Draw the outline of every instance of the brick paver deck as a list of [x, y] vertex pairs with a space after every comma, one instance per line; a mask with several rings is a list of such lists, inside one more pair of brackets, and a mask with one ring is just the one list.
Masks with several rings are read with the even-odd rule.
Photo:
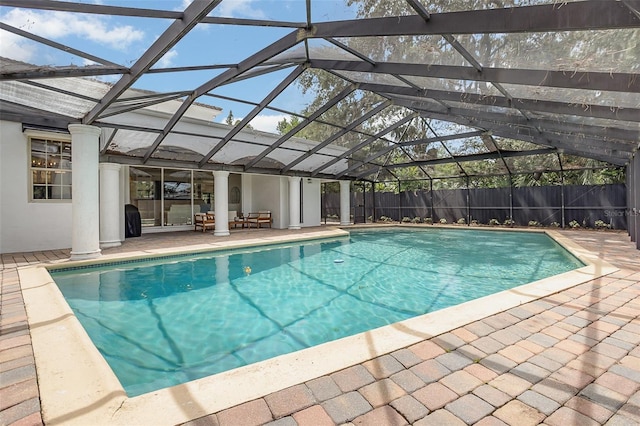
[[[536, 425], [627, 425], [640, 424], [640, 253], [623, 232], [561, 231], [565, 235], [619, 268], [618, 272], [486, 318], [412, 346], [249, 402], [188, 422], [184, 426], [237, 425], [321, 426], [347, 423], [357, 425]], [[17, 269], [21, 266], [67, 258], [69, 250], [2, 254], [0, 302], [0, 425], [42, 425], [37, 381], [37, 373]], [[104, 251], [110, 253], [195, 244], [213, 238], [211, 234], [182, 232], [167, 234], [155, 234], [127, 240], [123, 246]], [[246, 232], [281, 234], [288, 231], [270, 230], [233, 231], [230, 239], [246, 238]]]

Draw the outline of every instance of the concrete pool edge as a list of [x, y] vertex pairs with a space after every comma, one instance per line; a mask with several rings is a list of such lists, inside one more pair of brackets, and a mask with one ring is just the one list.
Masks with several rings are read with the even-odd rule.
[[[610, 273], [618, 270], [558, 233], [549, 234], [588, 265], [582, 268], [419, 317], [213, 376], [132, 398], [127, 398], [112, 372], [71, 312], [44, 267], [24, 268], [19, 271], [29, 318], [40, 385], [43, 413], [46, 424], [174, 424], [188, 421], [351, 366], [438, 335], [471, 322]], [[268, 243], [282, 243], [305, 239], [324, 238], [315, 234], [316, 238], [270, 238]], [[127, 258], [123, 255], [116, 255], [106, 259], [100, 259], [100, 263]], [[242, 247], [265, 244], [265, 238], [252, 243], [243, 242]], [[177, 249], [163, 250], [164, 254], [181, 252]], [[74, 264], [68, 262], [60, 262], [65, 268]], [[145, 251], [146, 258], [153, 251]]]

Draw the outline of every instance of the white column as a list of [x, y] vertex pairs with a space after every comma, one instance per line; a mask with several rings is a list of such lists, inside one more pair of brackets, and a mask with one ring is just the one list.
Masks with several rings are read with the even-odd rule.
[[72, 236], [71, 259], [76, 260], [95, 258], [101, 255], [99, 243], [99, 180], [98, 173], [99, 151], [99, 137], [101, 133], [101, 129], [97, 127], [79, 124], [70, 124], [68, 127], [72, 137]]
[[340, 225], [351, 225], [350, 216], [350, 181], [339, 181], [340, 187]]
[[121, 220], [122, 213], [120, 207], [121, 203], [120, 194], [120, 171], [121, 165], [113, 163], [102, 163], [99, 165], [100, 179], [100, 214], [99, 218], [100, 222], [99, 232], [100, 240], [100, 246], [102, 249], [121, 245], [120, 233], [120, 229], [123, 228]]
[[229, 171], [213, 171], [214, 179], [214, 197], [215, 201], [214, 205], [215, 217], [215, 225], [214, 236], [226, 236], [230, 235], [228, 224], [228, 181]]
[[289, 182], [289, 224], [288, 229], [296, 230], [301, 229], [300, 222], [300, 183], [301, 179], [300, 177], [290, 176], [288, 178]]

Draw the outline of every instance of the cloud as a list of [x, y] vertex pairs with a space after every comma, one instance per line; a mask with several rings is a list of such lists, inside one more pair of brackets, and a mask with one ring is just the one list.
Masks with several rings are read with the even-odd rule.
[[12, 33], [0, 30], [0, 56], [24, 62], [30, 62], [36, 53], [36, 46], [32, 43], [25, 42], [24, 38], [18, 36]]
[[172, 49], [165, 53], [161, 59], [157, 62], [156, 66], [162, 68], [169, 67], [174, 64], [173, 63], [173, 59], [178, 55], [178, 52], [174, 49]]
[[290, 119], [289, 115], [280, 114], [278, 115], [259, 115], [253, 119], [250, 123], [254, 129], [266, 132], [273, 133], [277, 133], [277, 124], [284, 119]]
[[[72, 37], [77, 37], [83, 40], [90, 40], [96, 43], [118, 50], [125, 50], [133, 43], [143, 39], [144, 32], [128, 25], [109, 25], [109, 20], [102, 17], [52, 11], [39, 11], [19, 9], [12, 9], [2, 16], [2, 21], [10, 25], [46, 38], [50, 38], [60, 41], [65, 38]], [[4, 56], [11, 52], [11, 58], [27, 61], [36, 54], [36, 45], [25, 39], [10, 34], [6, 38], [3, 32], [1, 51]], [[26, 49], [26, 52], [15, 52], [20, 49]], [[5, 46], [7, 38], [10, 41], [9, 46]]]
[[[238, 18], [263, 19], [267, 19], [266, 15], [258, 6], [259, 2], [252, 0], [225, 0], [214, 9], [210, 15], [225, 17]], [[178, 10], [183, 10], [191, 4], [194, 0], [182, 0], [182, 8]]]
[[268, 18], [262, 10], [259, 9], [254, 0], [224, 0], [214, 11], [219, 16], [239, 18], [264, 19]]

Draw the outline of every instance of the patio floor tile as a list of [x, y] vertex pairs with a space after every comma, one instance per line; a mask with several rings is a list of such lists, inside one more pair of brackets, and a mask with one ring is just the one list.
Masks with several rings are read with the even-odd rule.
[[498, 374], [491, 370], [485, 367], [478, 363], [474, 363], [464, 368], [463, 372], [464, 371], [472, 375], [481, 381], [481, 382], [485, 383], [495, 378]]
[[262, 399], [251, 401], [217, 413], [217, 416], [220, 426], [259, 425], [269, 422], [273, 419], [272, 414], [266, 402]]
[[550, 378], [569, 385], [575, 388], [582, 388], [593, 381], [594, 377], [582, 371], [567, 367], [564, 367], [551, 374]]
[[629, 397], [635, 393], [640, 387], [640, 383], [637, 382], [620, 375], [611, 372], [607, 372], [600, 376], [596, 379], [595, 383], [603, 386], [613, 390], [625, 396]]
[[426, 383], [434, 382], [451, 373], [451, 371], [441, 364], [435, 360], [431, 359], [423, 362], [411, 368], [410, 371], [417, 375], [421, 379]]
[[433, 342], [428, 340], [422, 342], [415, 345], [409, 347], [409, 349], [417, 356], [423, 360], [428, 360], [445, 353], [444, 349]]
[[400, 362], [390, 355], [384, 355], [384, 356], [373, 359], [362, 364], [371, 374], [374, 378], [379, 379], [386, 378], [404, 369], [403, 365]]
[[343, 392], [348, 392], [374, 382], [374, 378], [364, 366], [360, 365], [357, 365], [329, 375]]
[[522, 402], [517, 400], [513, 400], [497, 410], [492, 414], [499, 419], [510, 425], [517, 426], [533, 426], [541, 423], [545, 416], [544, 414]]
[[494, 407], [475, 395], [471, 394], [467, 394], [446, 405], [445, 409], [464, 421], [466, 424], [472, 424], [477, 422], [494, 411]]
[[356, 392], [349, 392], [324, 402], [321, 405], [334, 422], [340, 424], [354, 419], [372, 410], [372, 407], [360, 393]]
[[404, 390], [390, 379], [383, 379], [370, 384], [363, 387], [358, 390], [373, 407], [377, 407], [388, 404], [394, 400], [401, 397], [407, 393]]
[[613, 414], [612, 411], [587, 399], [577, 396], [565, 402], [565, 406], [579, 412], [584, 415], [594, 420], [600, 424], [604, 424]]
[[311, 407], [310, 407], [293, 414], [294, 419], [299, 426], [333, 426], [334, 424], [332, 419], [320, 405], [316, 405]]
[[598, 422], [578, 412], [567, 407], [561, 407], [545, 420], [545, 423], [551, 426], [564, 426], [568, 425], [573, 424], [584, 426], [596, 426], [600, 424]]
[[402, 415], [411, 423], [413, 423], [418, 420], [424, 417], [429, 413], [429, 409], [427, 408], [421, 403], [412, 396], [410, 395], [406, 395], [393, 401], [389, 404]]
[[336, 384], [329, 376], [323, 376], [316, 379], [310, 381], [306, 383], [308, 387], [312, 392], [316, 399], [321, 402], [335, 397], [341, 394], [340, 388]]
[[493, 386], [498, 389], [506, 393], [512, 397], [515, 398], [526, 390], [530, 388], [532, 384], [528, 381], [510, 373], [506, 373], [497, 377], [493, 380], [488, 383], [488, 385]]
[[578, 393], [578, 389], [566, 384], [550, 378], [546, 378], [532, 387], [532, 390], [537, 392], [561, 404], [563, 404]]
[[626, 401], [627, 397], [613, 390], [598, 384], [592, 383], [582, 390], [579, 395], [592, 401], [612, 411], [618, 410]]
[[382, 406], [371, 411], [351, 421], [355, 425], [360, 425], [364, 426], [373, 425], [398, 426], [407, 425], [408, 423], [404, 417], [402, 416], [390, 406]]
[[495, 407], [499, 407], [505, 404], [513, 398], [504, 392], [492, 386], [488, 385], [484, 385], [477, 388], [472, 393], [481, 398]]
[[397, 373], [390, 377], [393, 381], [401, 387], [407, 392], [412, 392], [420, 388], [425, 386], [425, 382], [412, 372], [408, 370], [404, 370]]
[[440, 426], [444, 425], [451, 426], [465, 426], [466, 423], [447, 410], [441, 409], [430, 414], [424, 418], [416, 422], [414, 426]]
[[523, 393], [519, 395], [517, 399], [543, 413], [548, 416], [558, 409], [560, 406], [560, 404], [534, 391], [528, 390]]
[[428, 385], [413, 393], [412, 396], [431, 411], [433, 411], [443, 407], [448, 403], [456, 399], [459, 396], [454, 392], [440, 383], [436, 382]]
[[455, 392], [459, 395], [464, 395], [470, 392], [474, 389], [483, 384], [483, 382], [474, 376], [469, 373], [465, 371], [456, 371], [451, 374], [442, 378], [439, 382]]
[[308, 407], [312, 406], [316, 401], [310, 389], [304, 385], [297, 385], [268, 395], [264, 398], [274, 417], [277, 419]]

